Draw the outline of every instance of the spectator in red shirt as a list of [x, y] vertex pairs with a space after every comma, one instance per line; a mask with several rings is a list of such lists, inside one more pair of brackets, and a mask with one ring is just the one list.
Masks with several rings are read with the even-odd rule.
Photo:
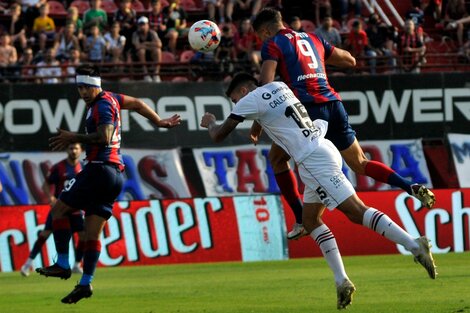
[[252, 28], [251, 20], [248, 18], [243, 20], [240, 24], [240, 28], [235, 38], [235, 40], [237, 51], [238, 59], [243, 60], [249, 60], [251, 68], [246, 70], [259, 72], [260, 68], [261, 58], [261, 50], [262, 42], [255, 33]]
[[352, 28], [348, 36], [346, 45], [348, 46], [352, 55], [356, 57], [364, 56], [365, 49], [368, 44], [368, 38], [366, 32], [363, 30], [361, 22], [359, 20], [355, 20], [352, 24]]

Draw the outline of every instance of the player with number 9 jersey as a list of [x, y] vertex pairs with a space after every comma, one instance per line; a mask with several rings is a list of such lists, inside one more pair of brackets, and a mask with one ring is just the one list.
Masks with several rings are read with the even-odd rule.
[[328, 81], [325, 68], [325, 61], [332, 53], [335, 48], [322, 38], [313, 33], [297, 32], [286, 28], [281, 30], [273, 37], [264, 42], [261, 52], [262, 60], [272, 60], [278, 62], [278, 69], [283, 80], [294, 92], [297, 98], [303, 103], [322, 103], [341, 99], [337, 92], [331, 87]]

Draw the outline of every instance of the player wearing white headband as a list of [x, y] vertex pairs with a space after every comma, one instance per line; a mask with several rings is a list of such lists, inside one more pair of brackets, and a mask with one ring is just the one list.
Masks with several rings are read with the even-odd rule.
[[145, 103], [139, 99], [126, 95], [101, 90], [101, 80], [98, 68], [93, 65], [81, 65], [76, 70], [76, 79], [79, 95], [86, 103], [86, 134], [80, 134], [60, 129], [58, 135], [49, 139], [49, 145], [53, 151], [64, 150], [70, 143], [79, 142], [85, 144], [87, 164], [81, 172], [72, 180], [65, 187], [51, 211], [52, 215], [52, 227], [56, 249], [58, 255], [57, 262], [51, 266], [35, 269], [40, 275], [70, 279], [71, 273], [68, 254], [71, 231], [68, 215], [72, 212], [80, 210], [85, 210], [85, 248], [83, 260], [83, 274], [80, 281], [71, 293], [62, 299], [63, 303], [75, 303], [81, 299], [90, 297], [92, 293], [91, 283], [98, 260], [101, 248], [99, 237], [107, 220], [111, 217], [113, 205], [115, 200], [121, 192], [123, 181], [122, 173], [124, 165], [120, 151], [121, 139], [121, 109], [132, 110], [147, 118], [158, 127], [171, 128], [180, 124], [181, 120], [180, 116], [176, 114], [169, 118], [163, 119]]

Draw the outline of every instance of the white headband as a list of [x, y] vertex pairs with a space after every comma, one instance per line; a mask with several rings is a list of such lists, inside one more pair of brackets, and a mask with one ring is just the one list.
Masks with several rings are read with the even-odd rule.
[[83, 84], [95, 87], [101, 87], [101, 78], [99, 77], [94, 77], [86, 75], [77, 75], [76, 78], [76, 83], [79, 84]]

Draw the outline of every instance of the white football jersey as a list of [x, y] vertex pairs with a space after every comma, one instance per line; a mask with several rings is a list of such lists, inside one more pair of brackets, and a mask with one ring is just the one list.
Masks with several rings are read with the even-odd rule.
[[273, 82], [257, 88], [238, 101], [231, 113], [233, 118], [240, 120], [246, 119], [257, 120], [272, 140], [286, 151], [297, 163], [301, 162], [313, 152], [324, 139], [327, 130], [328, 122], [319, 119], [312, 121], [304, 107], [285, 83], [281, 82]]

